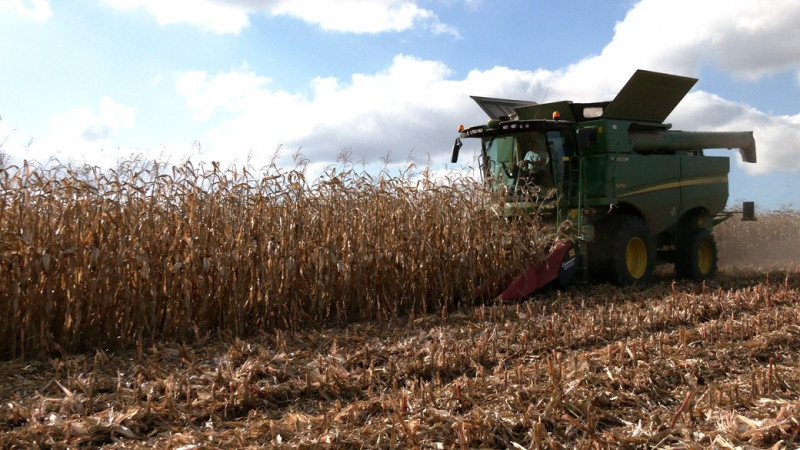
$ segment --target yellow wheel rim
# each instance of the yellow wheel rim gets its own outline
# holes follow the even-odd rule
[[[648,263],[647,252],[647,248],[645,243],[640,237],[635,237],[630,239],[627,245],[625,255],[627,270],[631,277],[637,280],[643,277],[646,272]]]
[[[702,275],[707,275],[711,272],[713,264],[713,252],[712,247],[710,242],[702,242],[698,248],[697,255],[697,267],[699,271]]]

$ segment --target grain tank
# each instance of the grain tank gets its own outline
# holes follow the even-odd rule
[[[589,103],[563,101],[541,104],[514,100],[472,97],[490,117],[488,124],[462,128],[453,148],[452,162],[456,162],[463,139],[479,139],[481,143],[480,161],[483,178],[497,189],[503,190],[506,200],[496,211],[504,217],[537,212],[556,225],[569,224],[569,237],[555,245],[544,264],[531,267],[501,294],[505,298],[521,298],[553,280],[565,285],[577,271],[604,277],[622,286],[649,282],[658,263],[673,263],[677,276],[699,280],[713,277],[717,269],[717,251],[711,228],[733,215],[724,211],[728,198],[729,157],[705,155],[707,149],[737,149],[745,162],[756,163],[755,142],[751,131],[719,132],[677,131],[664,121],[697,81],[693,78],[638,70],[612,101]],[[752,211],[752,204],[747,204],[745,210]]]

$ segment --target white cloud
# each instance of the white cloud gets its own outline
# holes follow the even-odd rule
[[[177,77],[176,88],[178,94],[184,98],[194,120],[213,124],[206,135],[201,138],[204,158],[227,162],[241,161],[252,151],[263,157],[259,161],[264,162],[281,144],[288,144],[305,135],[309,122],[303,118],[309,106],[302,96],[281,91],[271,91],[268,87],[269,79],[258,76],[244,66],[228,72],[210,76],[202,71],[187,72]]]
[[[622,22],[618,23],[613,40],[604,50],[601,56],[605,62],[619,64],[626,68],[635,63],[659,70],[698,73],[703,66],[713,65],[739,77],[751,79],[791,68],[797,70],[800,59],[800,52],[795,44],[800,38],[800,3],[792,0],[767,1],[693,0],[675,0],[668,2],[657,0],[642,0],[633,7]]]
[[[136,109],[121,104],[107,96],[102,98],[96,112],[87,107],[81,107],[56,115],[48,121],[46,135],[39,139],[32,140],[16,132],[9,134],[11,138],[3,150],[16,160],[36,160],[43,163],[54,157],[63,162],[70,160],[108,166],[113,165],[119,157],[129,156],[124,149],[119,149],[114,141],[120,131],[134,126],[135,122]]]
[[[677,128],[710,131],[753,131],[756,142],[758,160],[757,164],[742,163],[738,155],[731,153],[732,158],[750,173],[767,173],[775,170],[788,171],[800,171],[800,164],[797,160],[798,148],[800,141],[800,114],[793,116],[779,116],[771,115],[744,104],[728,101],[716,95],[701,91],[689,93],[671,117]]]
[[[26,144],[24,141],[24,137],[19,134],[16,129],[12,128],[6,121],[0,120],[0,165],[1,165],[7,162],[7,158],[13,154],[11,153],[19,153],[19,149],[24,149]]]
[[[5,10],[10,10],[24,17],[41,22],[45,22],[53,15],[48,0],[0,0],[0,11]]]
[[[636,4],[616,27],[614,37],[601,53],[575,63],[545,81],[549,87],[548,99],[568,99],[576,101],[611,100],[634,71],[640,68],[697,77],[703,68],[714,67],[735,78],[754,81],[789,70],[796,72],[800,81],[800,48],[794,45],[800,38],[800,2],[788,1],[764,2],[733,2],[725,0],[675,0],[668,2],[657,0],[642,0]],[[797,116],[774,116],[748,106],[731,102],[709,93],[696,91],[688,96],[669,118],[679,129],[753,130],[757,143],[759,164],[745,164],[746,171],[762,173],[773,170],[800,171],[800,158],[792,157],[796,151],[793,143],[800,142],[800,127]]]
[[[694,76],[710,64],[737,77],[750,80],[787,70],[800,71],[800,51],[785,41],[797,33],[789,24],[800,22],[800,2],[746,2],[674,0],[668,3],[656,0],[644,0],[636,4],[616,27],[615,35],[601,53],[556,70],[518,70],[506,67],[474,70],[457,79],[446,63],[399,55],[382,72],[353,74],[349,79],[321,78],[310,79],[308,93],[288,92],[272,86],[272,79],[244,65],[224,73],[186,72],[178,76],[175,87],[195,121],[208,130],[199,138],[204,161],[242,162],[251,153],[256,163],[267,161],[280,146],[289,154],[300,147],[306,157],[321,167],[335,159],[341,148],[351,148],[355,160],[378,161],[389,153],[395,161],[404,160],[410,152],[423,162],[429,153],[439,166],[446,161],[458,125],[484,122],[484,115],[468,96],[473,95],[552,101],[564,99],[578,101],[611,100],[637,67]],[[777,116],[700,91],[691,92],[669,119],[680,130],[754,130],[757,141],[759,163],[747,169],[765,173],[772,170],[800,172],[800,158],[795,158],[795,143],[800,142],[800,116]],[[96,113],[86,107],[65,113],[51,120],[49,136],[42,141],[52,148],[67,148],[67,144],[109,149],[117,132],[134,124],[134,111],[107,98]],[[257,11],[296,15],[310,21],[326,19],[306,11],[304,4],[281,0],[245,0],[231,1],[203,0],[193,4],[197,9],[230,8],[229,29],[247,25],[247,15]],[[400,27],[435,18],[412,6],[404,17],[382,24],[382,28]],[[108,0],[121,7],[159,9],[158,3],[147,0]],[[415,2],[387,0],[376,4],[387,10]],[[180,10],[164,8],[161,13],[177,20]],[[470,148],[464,147],[462,162],[469,163]],[[323,7],[334,3],[320,0],[315,5]],[[195,17],[206,18],[214,15],[206,12]]]
[[[734,2],[723,0],[708,0],[701,2],[686,0],[671,1],[643,0],[634,6],[616,28],[614,37],[601,54],[575,64],[569,71],[574,87],[583,83],[600,85],[599,89],[613,94],[637,67],[692,76],[698,75],[704,67],[714,66],[736,78],[754,81],[760,78],[789,70],[800,73],[800,48],[793,44],[800,39],[800,3],[793,1],[772,1]],[[800,142],[800,124],[797,116],[774,116],[745,105],[734,103],[706,92],[695,92],[686,97],[669,119],[684,129],[737,130],[753,130],[757,143],[759,164],[744,166],[748,171],[762,173],[774,170],[800,171],[800,160],[792,155],[796,150],[793,143]]]
[[[480,5],[483,1],[484,0],[464,0],[464,3],[466,7],[470,10],[477,10]]]
[[[203,145],[212,157],[225,159],[236,153],[241,158],[249,152],[269,156],[279,146],[291,151],[302,147],[305,156],[313,161],[333,161],[342,148],[350,148],[358,160],[377,161],[389,154],[395,160],[405,160],[410,153],[424,161],[429,153],[443,163],[460,123],[484,120],[482,113],[469,98],[468,94],[530,98],[544,92],[538,82],[549,76],[547,72],[525,72],[502,68],[470,72],[464,80],[451,80],[451,70],[441,62],[423,60],[399,54],[386,70],[373,74],[355,74],[347,82],[333,78],[317,78],[311,81],[309,96],[270,89],[269,80],[254,73],[246,67],[211,76],[204,72],[186,72],[178,78],[176,89],[186,100],[195,120],[205,121],[212,117],[219,118],[202,139]]]
[[[415,1],[402,0],[284,0],[275,2],[274,6],[268,6],[269,12],[274,15],[288,15],[319,26],[326,30],[345,32],[362,33],[398,32],[413,28],[419,24],[429,24],[434,31],[442,33],[455,33],[453,29],[440,23],[433,11],[419,7]]]
[[[251,12],[251,8],[235,4],[234,2],[214,0],[169,1],[159,0],[105,0],[107,4],[122,10],[133,10],[142,8],[154,15],[159,25],[167,25],[183,23],[193,25],[205,30],[221,34],[228,33],[238,33],[250,24],[248,16]]]
[[[372,34],[376,33],[405,31],[420,26],[436,34],[459,35],[455,28],[440,22],[433,11],[420,7],[415,0],[205,0],[179,1],[145,0],[105,0],[110,6],[126,10],[143,8],[155,16],[160,25],[187,23],[217,33],[238,33],[249,25],[249,16],[255,14],[278,16],[290,16],[329,31]]]
[[[686,75],[698,75],[703,67],[713,64],[736,77],[752,78],[800,67],[800,50],[784,44],[782,34],[793,35],[786,17],[800,17],[800,3],[792,2],[733,2],[710,0],[703,2],[680,0],[667,4],[654,0],[644,0],[633,7],[616,28],[614,39],[600,53],[559,70],[522,71],[504,67],[470,71],[464,79],[454,79],[445,63],[398,55],[386,70],[372,74],[355,74],[348,80],[322,78],[312,79],[308,96],[270,88],[270,80],[245,67],[212,76],[203,72],[189,72],[180,77],[177,88],[197,120],[208,120],[212,126],[202,140],[207,148],[226,149],[218,155],[247,152],[270,153],[280,145],[290,151],[300,147],[311,161],[332,161],[341,148],[352,148],[355,157],[375,161],[390,152],[395,159],[403,159],[411,152],[423,160],[429,152],[437,163],[445,162],[458,123],[475,124],[486,119],[467,95],[477,95],[552,101],[563,99],[578,101],[610,100],[638,67]],[[800,116],[774,116],[745,105],[737,104],[699,90],[689,95],[670,118],[679,129],[754,130],[760,162],[747,170],[762,172],[771,170],[800,171],[800,158],[791,158],[792,142],[800,142]]]
[[[257,95],[270,80],[266,78],[257,76],[248,70],[246,64],[240,69],[218,75],[210,79],[205,71],[190,71],[179,76],[176,86],[177,92],[180,96],[186,98],[188,106],[194,111],[193,118],[198,121],[207,121],[215,110],[222,110],[234,113],[246,112],[253,97]]]

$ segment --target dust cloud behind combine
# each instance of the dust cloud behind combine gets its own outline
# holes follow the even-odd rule
[[[780,269],[800,269],[800,211],[787,209],[759,214],[756,222],[746,222],[733,218],[716,227],[714,233],[716,237],[719,256],[719,266],[721,270],[740,269],[757,269],[761,270]]]

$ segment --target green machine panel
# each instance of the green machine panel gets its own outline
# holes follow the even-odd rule
[[[680,159],[670,155],[656,155],[618,154],[613,166],[614,174],[614,181],[613,186],[618,203],[627,203],[641,211],[652,233],[657,234],[674,224],[680,210],[681,202],[680,176],[681,172],[681,164]]]
[[[693,156],[680,156],[681,166],[680,190],[681,194],[681,213],[700,207],[707,208],[712,217],[723,210],[727,202],[728,196],[728,176],[730,161],[727,157]]]

